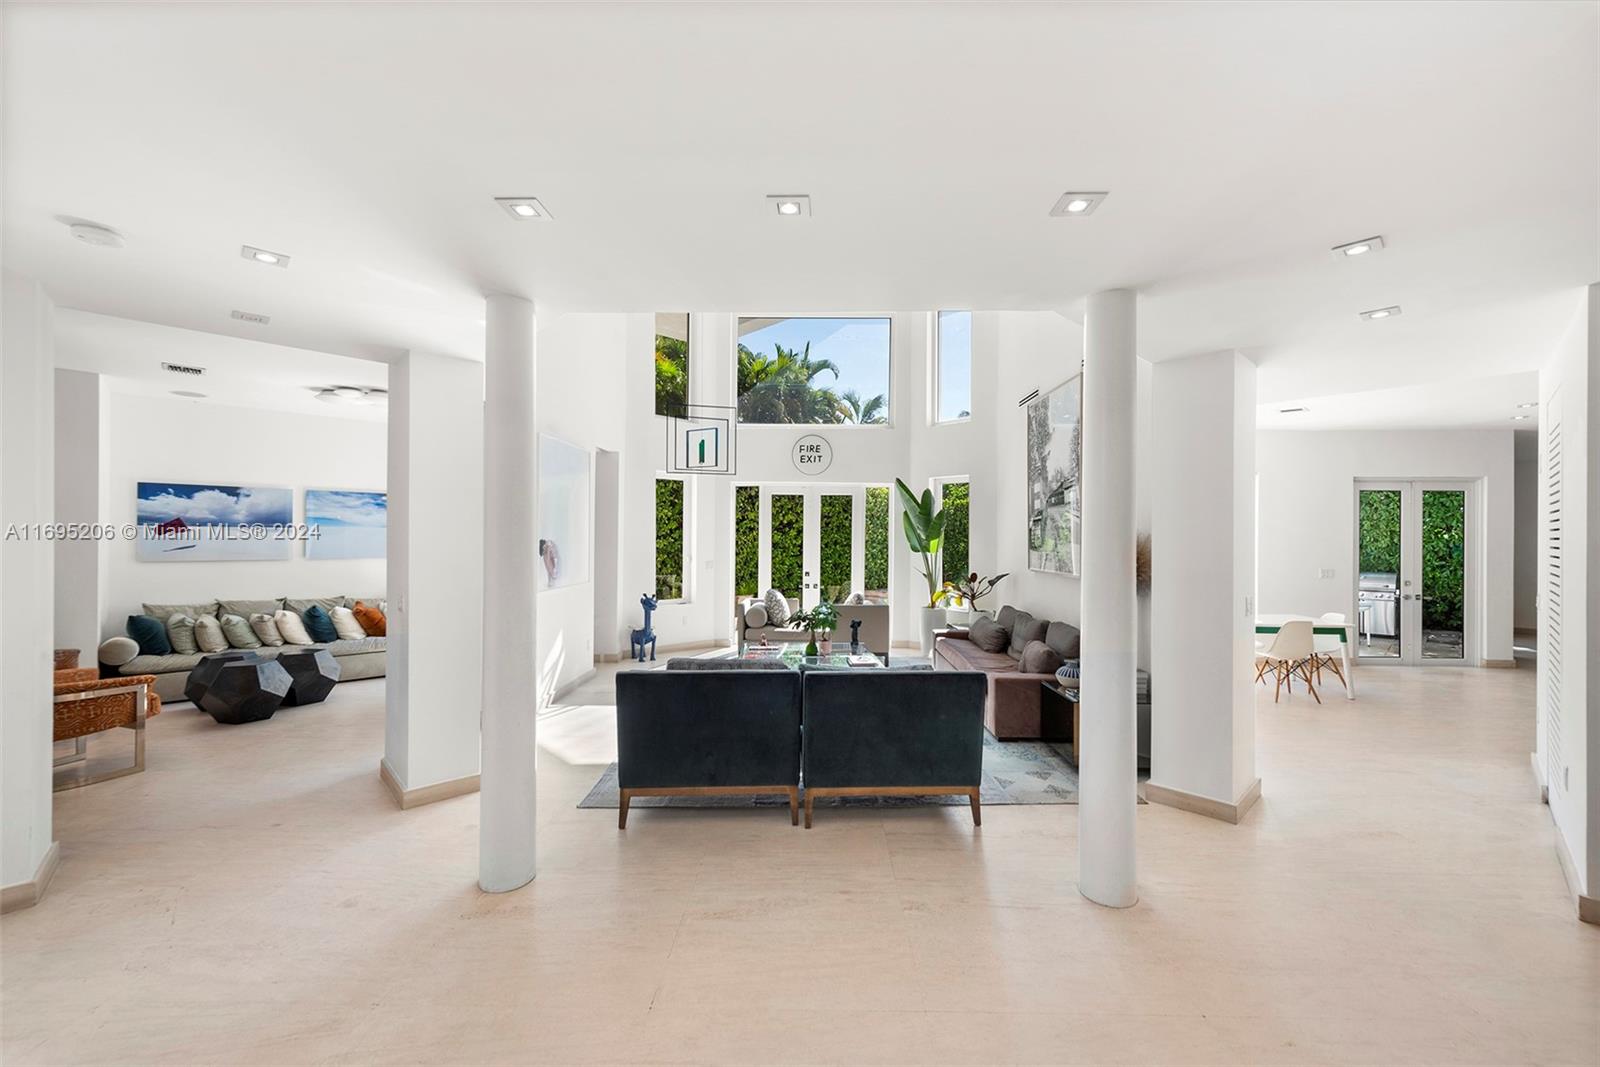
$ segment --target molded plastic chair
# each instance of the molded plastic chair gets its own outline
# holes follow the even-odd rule
[[[1260,653],[1263,661],[1258,671],[1259,679],[1269,667],[1273,671],[1275,680],[1274,699],[1277,703],[1283,685],[1287,683],[1292,695],[1292,678],[1297,675],[1302,678],[1312,696],[1320,703],[1313,680],[1313,623],[1309,620],[1294,620],[1283,624],[1268,647]]]
[[[1348,691],[1348,684],[1342,671],[1341,639],[1336,635],[1317,634],[1313,633],[1314,669],[1317,682],[1321,684],[1321,672],[1325,668],[1332,670]],[[1338,612],[1328,612],[1320,617],[1319,623],[1344,626],[1346,623],[1346,615]]]

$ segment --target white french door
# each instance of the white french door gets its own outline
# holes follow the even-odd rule
[[[865,486],[854,485],[807,485],[787,484],[760,486],[759,561],[760,589],[777,588],[809,610],[825,597],[833,601],[865,586]]]
[[[1358,656],[1363,663],[1396,663],[1406,665],[1476,665],[1479,661],[1479,600],[1482,575],[1478,487],[1476,482],[1454,480],[1356,481],[1356,576],[1354,600]]]

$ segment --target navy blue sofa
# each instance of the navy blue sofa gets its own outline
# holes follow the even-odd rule
[[[804,741],[801,767],[805,785],[805,827],[811,828],[814,799],[825,796],[963,794],[969,798],[974,825],[981,825],[980,793],[987,679],[981,671],[858,670],[845,672],[808,671],[803,674]]]
[[[788,669],[682,669],[621,671],[616,678],[618,754],[619,828],[626,828],[630,797],[645,795],[777,794],[788,796],[792,825],[798,822],[801,733],[800,674]]]

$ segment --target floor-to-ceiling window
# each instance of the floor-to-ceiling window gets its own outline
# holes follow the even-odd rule
[[[685,583],[686,568],[685,514],[685,481],[677,478],[657,478],[655,485],[656,511],[656,545],[655,596],[660,600],[677,600],[686,598]]]
[[[759,557],[760,553],[760,486],[741,485],[734,488],[734,592],[737,597],[755,596],[760,593]]]
[[[804,568],[804,496],[799,493],[772,493],[770,497],[770,516],[769,535],[771,587],[779,590],[787,597],[796,599],[801,598]]]
[[[889,534],[890,488],[886,486],[866,486],[864,492],[864,591],[868,599],[887,601],[889,592]]]
[[[941,554],[942,580],[946,582],[960,582],[968,576],[970,559],[969,544],[969,484],[965,481],[945,481],[941,487],[941,505],[944,515],[944,533]]]

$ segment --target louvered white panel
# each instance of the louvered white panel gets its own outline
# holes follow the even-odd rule
[[[1563,429],[1560,412],[1560,396],[1551,397],[1545,415],[1547,548],[1544,599],[1545,628],[1539,639],[1539,663],[1544,676],[1547,762],[1546,777],[1548,788],[1552,794],[1565,792],[1562,718],[1563,661],[1563,566],[1564,560],[1563,495]]]

